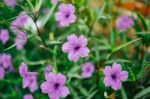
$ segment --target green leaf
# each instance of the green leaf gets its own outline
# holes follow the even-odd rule
[[[37,13],[40,9],[43,2],[42,1],[44,0],[36,0],[35,12],[36,11]]]
[[[30,0],[27,0],[27,1],[29,4],[31,9],[34,9],[34,7]]]
[[[9,47],[3,50],[5,51],[9,50],[15,47],[17,45],[15,44],[14,44]],[[35,35],[36,35],[38,34],[34,33],[32,34],[28,36],[27,35],[27,40]]]
[[[122,59],[114,59],[106,61],[105,65],[106,64],[110,64],[116,62],[120,62],[127,63],[131,63],[133,61]]]
[[[95,90],[94,92],[89,95],[90,96],[85,99],[93,99],[93,97],[98,91],[99,90]]]
[[[110,40],[111,48],[113,51],[114,46],[115,48],[116,37],[116,33],[112,31],[111,30]]]
[[[58,41],[49,41],[45,43],[49,44],[47,45],[51,45],[62,44],[64,42]]]
[[[121,90],[122,98],[123,99],[128,99],[124,89],[123,86]]]
[[[141,91],[135,95],[133,99],[142,99],[140,98],[147,94],[150,94],[150,87],[147,87],[147,88]]]
[[[51,9],[48,14],[47,13],[45,17],[41,19],[42,24],[41,27],[44,27],[45,25],[48,21],[52,15],[52,14],[54,11],[56,7],[56,5],[53,5]]]
[[[123,48],[131,44],[140,40],[142,39],[140,38],[136,38],[138,39],[133,40],[122,45],[121,45],[113,50],[113,52],[115,52],[122,49]]]
[[[148,30],[148,27],[143,16],[142,15],[138,13],[137,15],[141,21],[145,30]]]

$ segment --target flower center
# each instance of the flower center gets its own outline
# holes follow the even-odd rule
[[[113,74],[111,75],[112,79],[116,79],[117,78],[116,74]]]
[[[65,17],[68,18],[69,17],[69,13],[68,15],[67,13]]]
[[[58,89],[59,88],[59,84],[57,82],[54,86],[55,89]]]
[[[73,49],[76,51],[77,51],[81,48],[78,46]]]
[[[90,68],[88,68],[87,67],[86,72],[90,72]]]

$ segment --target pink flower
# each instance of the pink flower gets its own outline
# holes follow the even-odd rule
[[[87,57],[90,51],[88,47],[86,47],[87,45],[87,38],[82,35],[78,37],[77,35],[73,34],[67,37],[68,42],[64,43],[62,47],[62,51],[66,53],[68,53],[68,57],[70,61],[77,62],[80,58],[81,57]]]
[[[52,5],[53,4],[57,4],[59,0],[51,0]]]
[[[1,53],[0,59],[0,63],[3,68],[7,69],[11,67],[12,65],[12,60],[11,55],[3,53],[2,55]]]
[[[75,22],[76,20],[75,11],[75,7],[71,4],[61,4],[59,7],[59,12],[56,13],[55,18],[56,16],[56,21],[57,21],[60,27],[66,27],[70,25],[70,24]]]
[[[33,99],[33,96],[31,94],[28,94],[24,95],[23,99]]]
[[[27,41],[27,37],[26,33],[22,32],[19,32],[15,41],[16,47],[19,51],[20,50],[23,49]]]
[[[90,62],[87,62],[83,64],[82,67],[82,76],[83,78],[87,78],[91,77],[93,73],[95,70],[95,69],[94,65]]]
[[[19,68],[19,72],[21,76],[22,78],[23,76],[23,83],[22,81],[23,88],[27,88],[28,87],[30,91],[31,92],[35,92],[38,88],[37,79],[36,75],[37,77],[37,73],[35,72],[28,72],[27,65],[24,63],[23,62]]]
[[[7,29],[2,29],[0,33],[0,39],[4,45],[5,43],[6,45],[6,43],[9,39],[9,33]]]
[[[122,81],[126,81],[128,77],[128,72],[124,71],[121,70],[121,65],[116,63],[115,63],[111,66],[113,67],[108,66],[107,65],[103,71],[105,76],[104,81],[105,86],[108,86],[106,87],[110,86],[113,88],[111,89],[117,90],[121,89],[122,85]]]
[[[12,8],[14,8],[15,7],[17,2],[15,1],[17,0],[4,0],[4,3],[8,6]]]
[[[59,99],[61,97],[66,97],[69,93],[70,95],[70,92],[68,88],[64,85],[66,82],[66,77],[60,73],[59,74],[55,74],[51,72],[51,73],[45,75],[46,81],[42,83],[41,87],[42,91],[42,93],[47,93],[49,95],[50,99]]]
[[[121,16],[117,19],[116,24],[117,29],[121,32],[122,32],[128,29],[133,26],[134,22],[134,20],[128,16],[124,15],[126,16]]]
[[[14,33],[17,34],[19,31],[20,33],[20,31],[24,26],[27,22],[29,18],[28,14],[27,16],[25,12],[21,12],[17,18],[12,22],[11,27]]]
[[[5,71],[3,67],[0,67],[0,79],[3,79],[5,75]]]
[[[51,65],[47,65],[44,69],[44,74],[49,74],[47,73],[53,72],[53,66]]]

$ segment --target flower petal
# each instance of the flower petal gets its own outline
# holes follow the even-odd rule
[[[120,75],[120,80],[124,81],[127,80],[128,76],[128,72],[126,71],[122,71]]]
[[[22,62],[20,67],[19,68],[19,73],[22,77],[23,76],[27,73],[27,65],[26,64]]]
[[[54,83],[56,80],[56,75],[54,73],[50,72],[50,73],[45,75],[45,79],[49,82]]]
[[[122,68],[121,69],[121,64],[115,63],[112,65],[112,69],[116,72],[121,72]]]
[[[5,75],[5,72],[3,68],[1,66],[0,69],[0,79],[3,79]]]
[[[63,44],[62,49],[63,52],[67,53],[73,49],[71,44],[68,42],[67,42]]]
[[[81,48],[78,53],[79,53],[79,56],[82,57],[87,57],[90,51],[89,48],[85,47],[83,48]]]
[[[60,96],[65,97],[69,94],[70,94],[70,93],[69,89],[65,86],[63,87],[59,90],[60,92]]]
[[[61,83],[63,86],[66,82],[66,77],[60,73],[58,74],[57,75],[57,82]]]
[[[82,35],[79,37],[79,41],[82,46],[86,46],[87,44],[87,38]]]
[[[45,81],[46,82],[43,82],[41,86],[42,92],[43,93],[47,93],[51,92],[50,85],[49,87],[49,82]]]
[[[112,85],[112,79],[109,77],[105,77],[103,83],[104,81],[105,86],[107,86],[108,87]]]
[[[121,89],[122,85],[121,81],[119,80],[117,80],[113,82],[111,86],[114,90],[118,90]]]
[[[68,35],[67,40],[70,42],[74,42],[75,44],[78,40],[78,36],[74,34],[73,34],[69,36]]]
[[[80,57],[79,57],[78,53],[70,52],[68,55],[69,60],[75,62],[77,62],[78,61]]]
[[[112,73],[112,68],[110,66],[106,66],[104,70],[103,71],[104,75],[106,76],[110,76]]]

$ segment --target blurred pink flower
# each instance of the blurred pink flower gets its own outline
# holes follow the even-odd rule
[[[5,43],[6,45],[6,43],[9,39],[9,33],[7,29],[2,29],[0,32],[0,39],[4,45]]]
[[[83,64],[82,67],[82,76],[83,78],[87,78],[91,77],[93,73],[95,70],[95,69],[94,65],[90,62],[87,62]]]
[[[42,91],[42,93],[47,93],[49,95],[50,99],[59,99],[61,97],[66,97],[69,93],[70,95],[70,92],[68,88],[64,85],[66,82],[66,77],[60,73],[59,74],[55,74],[51,72],[51,73],[45,75],[46,81],[42,83],[41,87]]]
[[[44,69],[44,74],[47,74],[53,71],[53,66],[51,65],[47,65]]]
[[[10,54],[8,54],[2,53],[4,54],[0,54],[0,79],[3,79],[6,73],[8,73],[12,71],[13,70],[12,63],[12,59]]]
[[[58,26],[62,27],[66,27],[70,25],[70,24],[75,22],[76,20],[75,11],[75,7],[71,4],[61,4],[59,7],[59,11],[55,14],[56,20],[57,21],[59,25]]]
[[[17,37],[15,41],[16,47],[19,51],[20,50],[23,49],[27,41],[27,37],[26,33],[22,32],[19,32],[17,35]]]
[[[14,33],[17,34],[19,31],[20,33],[20,31],[28,20],[29,18],[28,14],[27,16],[25,12],[21,12],[17,18],[12,22],[11,27]]]
[[[104,81],[105,86],[109,87],[110,86],[113,88],[111,89],[117,90],[121,89],[122,85],[122,81],[126,81],[128,77],[128,72],[126,71],[122,71],[121,69],[121,65],[116,63],[114,63],[111,68],[111,66],[106,66],[104,70],[103,71],[105,76]]]
[[[0,67],[0,79],[3,79],[5,75],[5,71],[3,67]]]
[[[33,99],[33,96],[31,94],[28,94],[24,95],[23,99]]]
[[[17,0],[4,0],[4,3],[8,6],[12,8],[14,8],[15,7],[17,2],[15,1]]]
[[[12,59],[10,54],[6,54],[4,53],[0,55],[0,63],[3,68],[7,69],[11,67],[12,65]]]
[[[49,14],[47,13],[51,10],[48,8],[46,8],[43,10],[44,14]]]
[[[126,16],[121,16],[117,19],[116,24],[117,29],[121,32],[122,32],[128,29],[133,26],[134,22],[133,18],[129,18],[131,17],[124,15]]]
[[[53,4],[57,4],[59,0],[51,0],[52,5]]]
[[[87,45],[87,38],[82,35],[78,37],[77,35],[73,34],[67,37],[68,42],[64,43],[62,47],[62,51],[66,53],[68,53],[68,57],[70,61],[77,62],[80,58],[81,57],[87,57],[90,51],[88,47],[86,47]]]
[[[35,72],[28,72],[28,69],[26,64],[24,63],[23,62],[19,68],[19,73],[22,78],[23,76],[23,83],[22,81],[23,88],[27,88],[28,87],[30,91],[31,92],[35,92],[38,88],[37,79],[36,75],[37,77],[37,73]]]

